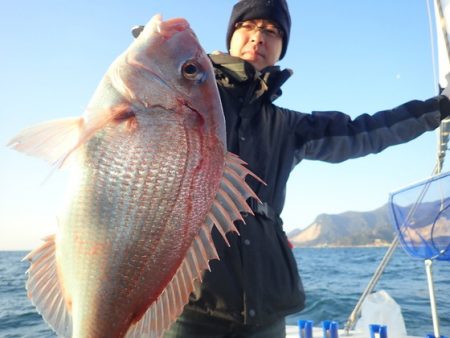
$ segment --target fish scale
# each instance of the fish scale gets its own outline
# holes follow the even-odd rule
[[[111,251],[127,242],[127,249],[136,252],[151,254],[158,263],[161,258],[167,257],[167,249],[159,250],[157,245],[174,250],[174,242],[167,239],[159,240],[164,232],[166,224],[186,224],[185,220],[180,219],[179,215],[186,214],[181,211],[173,213],[176,202],[175,196],[184,195],[177,190],[182,184],[183,175],[178,174],[178,168],[186,167],[187,153],[198,152],[198,150],[183,151],[182,145],[187,143],[181,136],[180,127],[168,125],[162,130],[142,129],[142,134],[136,130],[130,139],[126,137],[127,131],[122,128],[106,128],[89,142],[86,148],[89,153],[87,157],[92,164],[84,167],[88,168],[84,176],[86,181],[95,183],[95,189],[80,191],[78,199],[87,202],[82,217],[75,217],[68,211],[69,221],[65,223],[69,229],[79,229],[84,233],[88,223],[94,221],[94,225],[88,228],[96,234],[94,243],[90,243],[90,250],[101,250],[98,243],[120,224],[127,230],[125,233],[117,232],[123,236],[119,241],[112,241],[110,249]],[[85,278],[88,282],[81,286],[74,286],[80,293],[78,297],[91,300],[80,312],[90,317],[89,322],[97,324],[106,321],[100,319],[104,314],[93,314],[87,309],[96,309],[95,302],[98,297],[110,299],[123,303],[130,299],[143,299],[147,293],[159,295],[162,290],[146,290],[144,285],[137,284],[138,280],[137,273],[150,273],[154,276],[145,279],[145,284],[154,285],[163,278],[154,277],[158,267],[139,258],[122,254],[125,264],[118,265],[116,260],[113,266],[121,274],[117,276],[108,271],[108,261],[94,262],[93,267],[102,266],[106,267],[100,274],[94,277],[103,280],[102,275],[118,280],[119,289],[105,290],[103,283],[92,289],[92,278]],[[75,246],[75,257],[87,267],[80,271],[76,271],[74,275],[81,276],[91,270],[89,266],[90,258],[99,259],[89,251],[86,258]],[[114,179],[105,184],[98,185],[100,173],[111,173],[109,168],[95,168],[95,163],[114,168]],[[139,152],[144,152],[151,167],[156,169],[157,175],[148,175],[153,170],[142,170],[146,175],[140,175],[136,167],[140,167],[144,156]],[[169,276],[164,279],[170,279],[175,271],[166,262],[166,267],[158,271]],[[68,237],[60,246],[68,249],[74,240]],[[119,320],[111,312],[107,314],[108,323],[114,323]],[[97,156],[103,156],[110,153],[108,161],[99,162]],[[167,134],[178,135],[169,144]],[[142,240],[146,243],[154,244],[149,247],[141,247]],[[144,208],[129,202],[131,201],[143,203]],[[174,218],[159,209],[162,204],[162,210],[170,211]],[[132,297],[131,290],[141,290]],[[144,140],[149,144],[144,145],[136,140]],[[191,137],[191,145],[195,147],[194,137]],[[117,164],[116,158],[126,158]],[[173,238],[180,237],[175,230]],[[90,238],[94,235],[88,232],[86,237]],[[117,317],[123,318],[123,314],[118,312]],[[197,156],[189,156],[191,162]],[[126,135],[117,138],[117,133]],[[99,221],[95,222],[96,215],[99,215]],[[135,267],[130,262],[140,263]],[[91,141],[96,147],[89,147]],[[137,160],[130,162],[129,157]],[[105,251],[105,257],[111,256]],[[186,245],[179,250],[186,250]],[[120,286],[126,284],[127,289]],[[127,175],[133,172],[137,175]],[[173,149],[177,150],[172,156]],[[152,149],[159,148],[157,152]],[[183,191],[192,190],[188,188]]]

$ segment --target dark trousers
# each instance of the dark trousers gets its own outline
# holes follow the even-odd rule
[[[244,325],[234,322],[198,313],[186,315],[182,314],[169,330],[164,334],[164,338],[286,338],[285,325],[285,320],[281,319],[275,322],[259,326],[249,325]]]

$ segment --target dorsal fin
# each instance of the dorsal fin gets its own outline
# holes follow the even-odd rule
[[[45,320],[59,336],[68,338],[72,336],[72,319],[65,302],[62,289],[57,276],[57,272],[55,250],[55,235],[44,238],[44,243],[39,247],[28,254],[24,259],[31,262],[30,268],[27,271],[28,279],[26,285],[28,296],[39,312]]]
[[[259,201],[258,197],[245,182],[245,176],[250,175],[262,182],[257,176],[242,165],[246,164],[234,154],[227,153],[225,161],[224,175],[215,199],[202,227],[193,241],[177,271],[171,280],[155,302],[151,305],[141,319],[129,329],[126,338],[135,338],[143,336],[154,338],[159,338],[163,334],[182,312],[184,305],[188,302],[190,293],[195,289],[196,283],[201,280],[205,270],[209,269],[209,261],[213,259],[219,259],[211,234],[211,230],[215,226],[221,234],[227,244],[226,232],[238,232],[233,222],[242,219],[240,212],[253,212],[246,202],[247,198],[252,197]]]

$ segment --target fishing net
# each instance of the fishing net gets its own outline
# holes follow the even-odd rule
[[[407,187],[391,194],[389,202],[394,223],[397,232],[401,243],[406,252],[415,257],[426,259],[450,260],[450,172],[434,176],[429,179]]]

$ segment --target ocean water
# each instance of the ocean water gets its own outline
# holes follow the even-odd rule
[[[287,318],[287,324],[295,324],[298,319],[314,320],[314,326],[320,326],[322,320],[336,320],[342,329],[361,295],[367,286],[375,271],[388,248],[304,248],[295,250],[295,255],[306,292],[307,298],[307,307],[301,313]],[[408,335],[425,337],[426,333],[433,333],[433,328],[425,268],[423,260],[412,257],[406,254],[402,248],[398,247],[375,288],[375,291],[384,290],[401,306],[402,314],[405,322]],[[450,262],[444,261],[438,261],[433,264],[433,276],[438,312],[440,319],[440,334],[450,337]]]
[[[305,310],[287,318],[287,324],[296,324],[298,319],[314,320],[315,326],[319,326],[322,320],[337,320],[340,327],[344,327],[345,323],[383,256],[387,248],[326,248],[316,249],[296,248],[294,251],[307,295],[307,306]],[[0,252],[0,338],[49,338],[55,336],[35,310],[26,296],[25,286],[27,262],[20,262],[27,252]],[[433,330],[426,277],[423,261],[410,257],[399,248],[386,269],[375,290],[386,290],[401,307],[408,334],[423,337]],[[437,304],[442,335],[450,336],[450,262],[440,261],[433,265],[434,284],[437,297]]]

